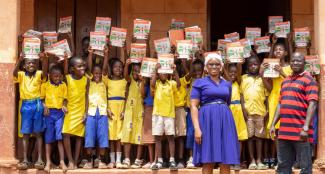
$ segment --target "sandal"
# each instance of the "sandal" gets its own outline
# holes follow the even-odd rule
[[[99,164],[100,160],[99,158],[96,158],[94,161],[93,167],[95,168],[99,168]]]
[[[43,170],[45,167],[45,163],[42,161],[37,161],[34,165],[35,168],[39,170]]]
[[[122,164],[120,165],[117,164],[117,168],[120,169],[130,169],[131,163],[130,165],[130,160],[123,160],[123,162],[119,164]]]
[[[83,167],[83,169],[92,169],[93,167],[93,166],[92,162],[87,162]]]
[[[159,162],[155,163],[151,166],[151,170],[158,170],[162,168],[163,164],[164,163],[157,161]]]
[[[17,164],[17,169],[20,170],[27,170],[29,167],[29,162],[23,161]]]
[[[79,164],[78,166],[79,168],[83,168],[86,163],[88,163],[88,160],[86,159],[82,159]]]
[[[153,165],[149,162],[147,163],[143,166],[141,167],[144,169],[150,169],[150,166]]]
[[[131,168],[134,169],[138,169],[142,167],[142,162],[143,164],[142,160],[137,160],[139,159],[135,160],[136,161],[132,164],[134,165],[131,165]]]
[[[98,168],[101,169],[106,169],[107,167],[107,165],[103,162],[100,160],[98,160]]]
[[[110,162],[107,166],[107,168],[112,169],[116,167],[116,164],[111,162],[111,164]]]
[[[257,168],[257,167],[256,163],[251,163],[248,168],[250,170],[256,170]]]
[[[257,170],[267,170],[268,168],[268,166],[267,166],[260,162],[260,163],[257,164]]]

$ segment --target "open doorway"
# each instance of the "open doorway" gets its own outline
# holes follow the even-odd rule
[[[217,40],[224,38],[224,34],[234,32],[239,32],[242,39],[245,35],[245,27],[260,27],[263,35],[268,31],[268,16],[283,16],[285,21],[291,19],[291,0],[258,0],[242,1],[220,0],[208,0],[208,27],[210,31],[210,46],[211,50],[216,50],[217,46]]]

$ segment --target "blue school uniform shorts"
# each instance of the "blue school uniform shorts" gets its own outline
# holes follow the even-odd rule
[[[43,112],[43,107],[42,103],[40,99],[33,99],[31,100],[24,100],[22,101],[22,105],[20,110],[21,114],[21,133],[24,134],[40,133],[44,131],[44,127],[45,127],[44,123]]]
[[[44,138],[45,136],[45,143],[48,144],[52,143],[56,141],[59,141],[63,139],[62,135],[62,131],[64,116],[64,111],[63,113],[62,109],[49,109],[49,114],[48,116],[44,116],[45,118],[45,122],[46,126],[45,133]]]
[[[95,116],[88,115],[86,119],[85,136],[85,148],[93,148],[97,146],[101,148],[105,148],[109,147],[108,132],[108,117],[105,115],[100,115],[98,108],[97,108]]]

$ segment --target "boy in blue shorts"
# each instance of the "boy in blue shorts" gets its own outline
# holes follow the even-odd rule
[[[64,151],[62,139],[63,139],[62,134],[62,130],[64,115],[65,112],[67,112],[67,88],[66,84],[62,81],[63,77],[62,68],[57,65],[51,66],[50,73],[49,78],[50,78],[47,82],[42,84],[41,93],[41,98],[43,102],[44,110],[44,115],[46,127],[44,137],[45,137],[46,151],[46,162],[45,171],[49,172],[52,164],[51,157],[50,159],[51,154],[52,144],[57,141],[60,159],[60,165],[61,169],[65,171],[67,168],[64,162]]]
[[[24,54],[21,54],[13,72],[14,79],[15,83],[19,83],[20,98],[22,101],[22,105],[20,110],[21,116],[21,125],[20,130],[23,135],[23,161],[19,163],[17,167],[21,170],[25,170],[32,165],[28,158],[28,147],[30,135],[33,134],[37,140],[37,144],[38,158],[34,166],[38,169],[44,169],[45,164],[42,159],[42,132],[44,131],[43,106],[40,97],[40,91],[42,80],[47,78],[47,74],[48,60],[44,54],[40,54],[40,59],[43,59],[42,71],[38,70],[38,59],[29,59],[25,58]],[[23,71],[18,70],[23,63]]]

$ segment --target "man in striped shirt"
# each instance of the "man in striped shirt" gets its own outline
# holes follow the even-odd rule
[[[290,62],[291,69],[293,70],[293,74],[285,79],[282,84],[280,98],[280,102],[276,111],[275,114],[270,131],[271,137],[274,137],[275,133],[275,125],[280,119],[280,126],[278,134],[278,166],[277,170],[278,174],[291,174],[296,155],[300,160],[301,174],[312,174],[311,147],[310,143],[313,141],[313,131],[312,118],[316,110],[318,99],[318,88],[317,83],[309,73],[304,70],[305,64],[305,59],[303,53],[295,52],[292,56]]]

